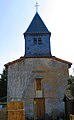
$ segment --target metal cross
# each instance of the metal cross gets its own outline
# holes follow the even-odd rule
[[[36,3],[35,8],[36,6],[36,12],[38,12],[38,6],[39,6],[37,2]]]

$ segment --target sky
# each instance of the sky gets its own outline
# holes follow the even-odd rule
[[[67,61],[72,62],[73,65],[69,71],[69,74],[74,74],[73,70],[74,66],[74,0],[35,0],[0,0],[0,72],[1,74],[4,67],[4,63],[5,64],[21,57],[22,56],[24,56],[25,50],[25,42],[23,34],[26,30],[31,22],[36,12],[36,8],[35,5],[37,1],[39,5],[38,9],[38,12],[46,26],[51,33],[51,49],[52,55]]]

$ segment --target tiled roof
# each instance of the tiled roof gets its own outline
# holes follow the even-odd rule
[[[41,18],[38,13],[36,13],[33,19],[25,33],[25,34],[38,33],[50,33],[51,34],[48,30]]]
[[[49,58],[50,60],[50,58],[57,61],[62,62],[69,65],[67,66],[70,68],[72,64],[72,63],[62,59],[58,58],[54,56],[48,57],[50,56],[39,57],[41,56],[37,57],[27,57],[23,56],[25,57],[20,57],[19,59],[12,61],[6,64],[5,63],[5,67],[9,67],[8,66],[16,63],[28,58]]]

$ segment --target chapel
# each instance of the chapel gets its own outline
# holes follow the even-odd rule
[[[64,105],[63,100],[64,94],[66,91],[67,85],[67,81],[69,77],[69,68],[70,68],[72,63],[54,56],[52,55],[51,50],[51,44],[50,40],[51,36],[51,33],[47,28],[40,16],[38,12],[36,12],[29,26],[25,32],[24,31],[25,47],[25,54],[21,57],[16,60],[10,62],[4,65],[7,67],[8,71],[8,75],[7,92],[7,98],[8,102],[15,101],[24,101],[25,105],[24,106],[25,112],[24,114],[25,118],[38,120],[42,119],[41,120],[47,119],[46,120],[50,119],[57,120],[58,118],[62,118],[63,120],[64,112]]]

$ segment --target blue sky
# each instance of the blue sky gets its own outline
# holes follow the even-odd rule
[[[33,18],[36,12],[36,8],[33,6],[36,4],[36,0],[0,0],[0,73],[1,73],[3,69],[3,65],[11,61],[19,58],[19,57],[24,55],[25,50],[24,43],[25,45],[24,40],[23,33],[25,32]],[[39,5],[38,12],[48,29],[50,32],[51,30],[51,49],[52,55],[74,63],[74,0],[37,0],[37,1]],[[70,75],[71,74],[73,73],[72,69],[74,66],[74,65],[73,65],[70,71]]]

